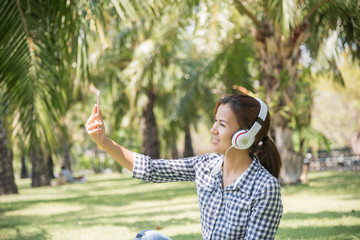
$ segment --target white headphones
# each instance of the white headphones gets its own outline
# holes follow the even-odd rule
[[[253,143],[254,143],[256,134],[258,133],[262,126],[263,121],[265,121],[267,114],[267,106],[264,102],[257,98],[256,99],[260,104],[260,111],[256,120],[252,127],[247,131],[242,129],[237,131],[233,136],[232,139],[232,145],[226,150],[224,158],[219,161],[214,167],[211,172],[211,175],[214,176],[218,174],[221,170],[223,162],[225,161],[228,150],[233,147],[237,149],[246,149],[250,148]]]
[[[267,114],[267,105],[262,101],[258,98],[255,99],[260,103],[260,111],[258,115],[257,119],[253,125],[248,131],[242,129],[238,131],[233,135],[232,140],[232,146],[237,149],[246,149],[250,148],[253,143],[254,143],[256,134],[258,133],[262,126],[263,121],[265,121]]]

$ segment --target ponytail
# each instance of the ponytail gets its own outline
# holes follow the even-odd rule
[[[256,150],[254,154],[255,155],[257,156],[260,162],[272,175],[278,179],[280,174],[280,169],[282,165],[280,155],[278,150],[274,142],[266,136],[258,145]]]

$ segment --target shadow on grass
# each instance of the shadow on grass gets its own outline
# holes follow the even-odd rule
[[[295,212],[287,213],[283,215],[282,221],[289,220],[297,220],[316,219],[339,219],[343,217],[355,217],[360,219],[360,212],[358,211],[340,212],[324,211],[326,212],[310,213],[303,213]]]
[[[48,234],[46,230],[42,229],[39,230],[41,231],[36,233],[30,234],[22,234],[17,231],[17,237],[14,239],[19,239],[36,240],[42,240],[51,239],[50,235]]]
[[[168,216],[173,216],[184,211],[193,211],[198,212],[198,208],[187,204],[186,202],[178,203],[184,205],[186,209],[179,209],[171,210],[169,205],[143,206],[132,206],[126,208],[128,212],[108,212],[105,214],[101,212],[94,212],[94,207],[101,206],[111,206],[106,201],[110,202],[117,207],[125,206],[134,201],[142,202],[140,201],[163,200],[170,200],[176,196],[171,196],[171,198],[160,198],[153,194],[148,197],[145,195],[134,200],[132,194],[129,194],[122,196],[122,200],[115,203],[115,200],[119,197],[118,195],[100,196],[107,199],[104,201],[91,201],[91,203],[87,205],[80,201],[76,201],[76,199],[71,199],[51,201],[45,201],[41,203],[69,203],[69,205],[74,205],[79,206],[80,210],[69,211],[62,213],[48,214],[42,215],[40,212],[39,215],[15,215],[3,216],[0,219],[0,227],[12,227],[28,225],[33,225],[35,219],[37,224],[44,224],[48,223],[55,224],[77,225],[80,220],[83,226],[85,225],[90,226],[95,225],[105,219],[107,219],[113,225],[127,226],[131,228],[135,225],[133,222],[129,223],[128,219],[140,219],[140,220],[136,222],[137,228],[143,228],[148,225],[152,225],[162,223],[161,221],[142,221],[141,219],[144,219],[167,215]],[[172,225],[199,222],[188,219],[175,219],[177,218],[164,221],[163,225]],[[162,210],[162,207],[167,207],[166,210]],[[182,192],[180,196],[185,196]],[[157,193],[161,195],[161,191]],[[32,202],[36,204],[40,202]],[[133,213],[134,209],[137,213]]]
[[[311,226],[309,223],[309,226],[296,226],[294,223],[294,227],[280,227],[278,231],[276,239],[359,239],[360,235],[360,225],[348,226],[341,225],[335,226]],[[305,222],[306,224],[306,220],[313,221],[311,220],[329,221],[333,221],[337,219],[348,218],[346,217],[360,218],[360,211],[339,212],[325,211],[324,212],[314,213],[288,213],[284,214],[282,221],[293,221],[293,220]]]
[[[130,208],[130,213],[124,212],[116,212],[117,207],[121,207],[126,206],[133,202],[150,201],[167,201],[179,197],[196,196],[195,184],[191,183],[185,183],[170,185],[165,184],[155,185],[130,178],[123,178],[121,179],[111,179],[107,180],[101,179],[90,179],[89,183],[81,184],[68,184],[63,186],[28,189],[24,195],[20,194],[14,197],[20,197],[14,201],[5,201],[0,204],[0,229],[20,229],[28,227],[37,229],[36,233],[26,233],[18,231],[16,239],[49,239],[47,232],[37,227],[42,226],[60,226],[63,228],[79,228],[103,225],[109,225],[125,227],[135,232],[145,229],[155,229],[159,226],[163,228],[174,226],[179,226],[193,223],[198,224],[200,220],[196,221],[190,218],[184,217],[172,217],[184,211],[199,211],[192,206],[183,210],[165,210],[153,209],[160,206],[140,206],[140,208],[144,208],[144,212],[131,213],[137,210],[132,205]],[[54,204],[54,208],[62,204],[76,206],[75,210],[71,210],[64,212],[51,214],[47,213],[32,214],[31,212],[25,215],[10,212],[20,210],[31,210],[33,206],[39,206],[39,204]],[[100,212],[95,212],[93,208],[102,207],[115,207],[114,213],[110,211]],[[187,202],[183,202],[184,206],[188,206]],[[158,222],[151,219],[160,219]]]
[[[88,205],[124,206],[134,201],[142,200],[146,201],[157,200],[170,200],[179,196],[183,197],[196,195],[196,190],[194,184],[179,185],[174,188],[169,188],[165,186],[161,188],[150,187],[153,183],[144,182],[130,178],[124,178],[122,179],[110,179],[110,181],[102,180],[90,180],[89,183],[81,184],[69,184],[62,186],[30,189],[36,193],[42,194],[42,191],[49,191],[48,196],[54,191],[54,196],[58,195],[58,198],[50,199],[37,199],[36,195],[33,200],[28,200],[9,202],[4,202],[0,204],[0,216],[8,212],[24,209],[28,208],[35,204],[46,203],[58,203]],[[118,193],[108,194],[106,193],[112,191],[124,188],[124,193]],[[101,186],[104,182],[108,185]],[[140,186],[136,191],[136,186]],[[61,189],[63,187],[67,188],[65,190]]]
[[[110,225],[124,227],[128,228],[131,232],[139,232],[145,229],[164,229],[179,226],[184,226],[190,224],[198,224],[200,228],[200,219],[193,220],[192,218],[184,217],[179,218],[173,217],[183,210],[163,211],[155,210],[150,212],[133,214],[134,213],[121,213],[121,212],[109,215],[101,213],[95,213],[90,209],[68,213],[45,216],[34,215],[26,216],[9,216],[0,220],[0,228],[9,229],[17,229],[29,227],[38,229],[41,226],[61,226],[61,228],[86,228],[97,227],[103,225]],[[41,231],[37,230],[37,233],[23,233],[17,232],[16,237],[10,239],[31,239],[40,239],[50,239],[46,231],[41,229]],[[201,235],[197,234],[184,234],[173,237],[172,240],[189,239],[201,239]],[[190,208],[185,211],[198,211],[198,209]],[[159,220],[152,220],[154,219],[161,219]]]
[[[39,228],[35,231],[31,232],[23,232],[18,229],[12,229],[13,234],[4,234],[2,235],[0,231],[0,239],[16,239],[23,240],[21,239],[28,240],[44,240],[51,239],[51,237],[47,231],[41,228]]]
[[[360,195],[357,191],[360,184],[360,171],[332,171],[330,172],[313,172],[310,176],[309,183],[305,184],[293,185],[288,185],[282,186],[282,190],[283,194],[288,196],[297,194],[301,192],[305,191],[309,193],[319,194],[323,194],[327,195],[330,193],[334,195],[348,194],[352,192],[353,194]]]
[[[176,235],[170,238],[173,240],[202,240],[202,235],[200,234],[179,234],[181,235]]]
[[[336,240],[355,239],[359,239],[360,235],[360,226],[337,226],[321,227],[308,226],[304,227],[291,228],[289,227],[279,229],[275,239],[280,239],[278,240],[285,239],[310,239],[325,240],[332,239]]]

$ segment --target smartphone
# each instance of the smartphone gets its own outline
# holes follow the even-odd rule
[[[99,114],[99,96],[100,92],[98,90],[97,92],[97,114]]]

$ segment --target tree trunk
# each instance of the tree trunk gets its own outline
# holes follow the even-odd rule
[[[71,149],[70,143],[69,145],[66,141],[63,145],[63,159],[62,166],[63,166],[71,171],[70,152],[70,147]]]
[[[301,154],[297,153],[293,150],[292,138],[293,132],[290,128],[281,126],[275,124],[274,131],[275,134],[273,138],[275,139],[280,155],[282,159],[282,167],[280,173],[280,182],[283,184],[295,184],[300,183],[300,176],[302,172],[303,166],[303,160]]]
[[[356,131],[351,139],[351,147],[354,154],[359,155],[360,155],[360,131]]]
[[[0,195],[11,194],[18,193],[17,187],[15,183],[12,163],[12,159],[11,155],[8,150],[7,143],[7,137],[5,131],[5,130],[2,125],[1,120],[0,122]]]
[[[191,136],[190,130],[189,126],[186,126],[185,131],[185,140],[184,153],[184,157],[189,157],[194,156],[194,152],[193,152]]]
[[[54,164],[53,165],[53,160],[51,155],[50,153],[47,159],[48,168],[49,172],[49,176],[52,180],[53,179],[55,178],[53,170]]]
[[[152,158],[156,159],[160,158],[159,146],[158,133],[158,128],[156,122],[155,116],[153,111],[155,102],[156,96],[152,88],[147,92],[148,102],[143,112],[142,123],[142,131],[143,135],[142,150],[143,154],[144,154],[151,157]]]
[[[179,154],[176,143],[176,139],[175,136],[171,136],[171,143],[172,157],[173,159],[177,159],[179,158]]]
[[[282,183],[289,184],[299,183],[302,169],[302,158],[300,154],[295,152],[293,147],[292,140],[293,130],[288,127],[291,118],[292,100],[296,98],[297,94],[297,68],[301,54],[300,45],[310,36],[306,31],[308,25],[297,26],[288,39],[284,38],[281,34],[280,30],[280,26],[274,26],[264,21],[255,32],[255,44],[260,64],[260,71],[262,75],[260,80],[265,92],[265,101],[269,104],[271,101],[273,106],[273,122],[271,131],[281,156],[283,165],[281,171],[280,176]]]
[[[51,180],[50,178],[50,174],[48,162],[46,160],[39,144],[34,144],[31,148],[30,156],[32,165],[32,181],[31,186],[34,187],[45,186],[50,185]]]
[[[26,164],[26,160],[25,155],[22,151],[21,156],[21,178],[28,178],[28,174]]]

